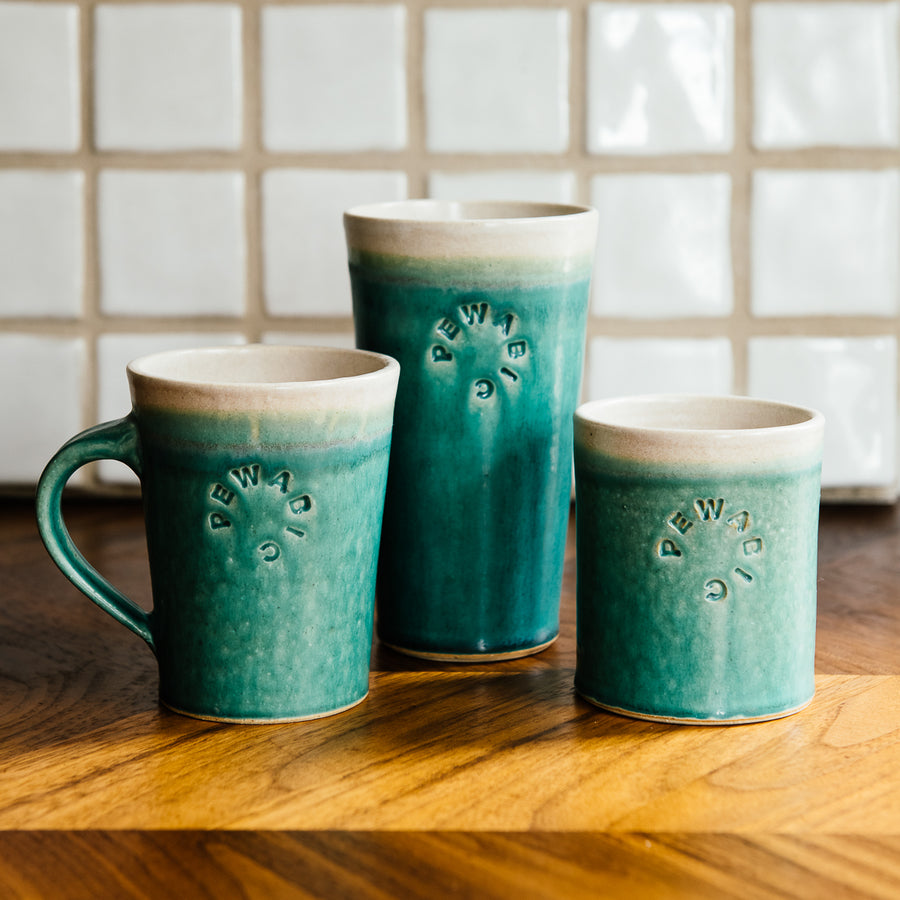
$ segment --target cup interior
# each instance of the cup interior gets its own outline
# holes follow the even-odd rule
[[[800,425],[813,421],[819,414],[810,409],[771,401],[735,396],[699,396],[655,395],[589,402],[578,410],[578,416],[587,422],[618,428],[670,431],[743,431]]]
[[[388,367],[392,361],[381,355],[359,350],[319,347],[251,345],[171,351],[152,355],[132,362],[128,368],[134,374],[148,378],[190,384],[248,385],[253,384],[287,384],[348,378],[376,373]]]
[[[473,221],[530,219],[577,215],[585,213],[588,208],[574,205],[521,201],[458,201],[410,200],[362,205],[349,210],[348,214],[355,217],[401,221],[436,222]]]

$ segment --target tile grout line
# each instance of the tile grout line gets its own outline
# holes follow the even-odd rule
[[[563,9],[568,15],[568,149],[558,154],[501,153],[443,154],[428,150],[424,63],[426,10],[443,7],[434,0],[413,0],[396,4],[406,11],[405,58],[407,141],[402,150],[335,153],[267,152],[263,142],[262,17],[266,6],[320,5],[321,0],[233,0],[240,12],[242,126],[237,150],[158,153],[147,151],[98,151],[93,143],[96,117],[94,81],[95,10],[104,0],[75,0],[78,15],[81,141],[75,153],[0,152],[0,168],[69,169],[82,172],[83,280],[82,313],[77,320],[13,317],[0,321],[0,327],[32,334],[81,337],[86,351],[81,413],[86,425],[97,421],[99,402],[99,345],[102,335],[148,331],[175,334],[190,331],[241,331],[253,341],[269,331],[349,331],[348,316],[272,315],[266,310],[263,178],[267,170],[284,168],[398,171],[406,176],[410,196],[427,195],[428,173],[440,170],[455,174],[490,169],[572,172],[576,187],[575,202],[590,203],[592,177],[601,174],[727,173],[732,181],[730,239],[734,308],[730,316],[671,320],[606,318],[589,313],[587,343],[595,336],[697,338],[726,336],[732,344],[735,393],[747,392],[749,343],[756,336],[862,337],[888,335],[900,344],[900,313],[889,317],[862,316],[754,317],[752,309],[752,197],[754,172],[759,168],[817,170],[900,168],[897,150],[873,147],[829,148],[809,147],[792,150],[757,150],[753,143],[752,0],[730,0],[734,13],[734,144],[728,153],[651,156],[591,154],[587,149],[589,0],[569,0],[556,4],[532,0],[491,3],[468,0],[453,5],[459,9]],[[234,317],[110,316],[103,315],[99,206],[102,171],[115,168],[166,171],[211,169],[241,172],[244,179],[243,225],[246,257],[243,314]],[[900,366],[896,366],[896,392],[900,398]]]

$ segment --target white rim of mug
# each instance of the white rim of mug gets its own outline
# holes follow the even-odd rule
[[[299,345],[249,344],[169,350],[138,358],[128,364],[127,369],[134,404],[195,411],[218,408],[222,402],[233,403],[262,411],[294,410],[299,401],[308,409],[343,407],[363,408],[368,405],[374,410],[392,401],[399,373],[399,363],[390,356],[360,349]],[[291,357],[342,357],[370,362],[371,368],[366,371],[303,380],[243,381],[223,378],[182,377],[155,369],[160,362],[197,357],[218,357],[224,360],[257,355],[274,356],[279,353]]]
[[[742,462],[755,463],[788,457],[801,457],[820,451],[825,420],[823,414],[812,408],[766,399],[727,395],[669,394],[650,394],[590,401],[579,406],[574,417],[577,441],[584,446],[620,458],[638,461],[717,463]],[[771,424],[713,427],[687,424],[679,426],[638,424],[614,413],[659,407],[675,408],[679,405],[688,411],[692,407],[729,407],[766,415]],[[781,421],[770,421],[777,416]]]
[[[516,223],[557,219],[569,219],[575,216],[594,213],[593,207],[584,205],[535,201],[505,200],[458,200],[414,199],[363,204],[347,209],[344,216],[361,220],[382,221],[420,225],[424,223],[439,225],[482,226],[488,223]],[[466,209],[499,210],[508,210],[508,214],[460,215]],[[444,214],[425,215],[429,211]],[[418,215],[410,214],[416,211],[423,213]]]
[[[337,348],[308,345],[247,344],[177,349],[150,354],[133,360],[127,366],[128,372],[153,382],[175,386],[279,389],[305,386],[316,387],[344,381],[376,378],[393,368],[399,368],[399,363],[391,357],[371,351],[349,348]],[[373,366],[370,370],[356,373],[323,378],[299,379],[284,379],[268,381],[248,381],[231,379],[178,377],[168,374],[158,374],[151,369],[153,365],[164,360],[202,356],[213,357],[271,355],[277,353],[293,356],[344,356],[348,358],[372,360]]]
[[[344,226],[350,257],[359,252],[444,263],[457,259],[513,259],[539,266],[550,260],[557,266],[562,259],[580,270],[589,266],[595,254],[598,211],[590,206],[521,201],[459,201],[409,200],[362,205],[344,212]]]

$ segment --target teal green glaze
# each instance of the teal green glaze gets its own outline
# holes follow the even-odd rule
[[[67,442],[57,453],[44,470],[36,492],[37,522],[42,539],[49,553],[62,572],[97,605],[131,630],[155,649],[149,615],[101,577],[74,545],[62,519],[61,506],[63,490],[68,480],[76,470],[87,463],[107,459],[116,459],[126,464],[136,472],[140,470],[137,442],[137,431],[130,417],[93,427]]]
[[[273,721],[315,717],[350,706],[366,696],[373,621],[375,574],[390,442],[391,409],[367,418],[340,413],[302,418],[262,413],[211,414],[144,409],[98,433],[123,436],[128,449],[119,453],[111,440],[98,446],[96,432],[74,439],[49,466],[39,493],[39,517],[48,547],[57,562],[71,570],[72,547],[62,523],[56,496],[69,473],[90,458],[126,458],[141,475],[154,606],[147,615],[125,600],[126,623],[147,640],[159,659],[161,702],[183,713],[216,719]],[[114,615],[119,594],[90,569],[82,569],[81,589]]]
[[[680,472],[634,462],[614,461],[576,445],[577,517],[577,691],[600,705],[645,716],[710,722],[773,717],[804,706],[813,696],[819,461],[816,456],[803,465],[775,466],[754,475],[739,471]]]
[[[384,642],[416,653],[454,655],[513,653],[546,644],[556,636],[571,474],[572,425],[582,366],[589,269],[557,271],[552,282],[510,281],[518,264],[487,261],[468,271],[463,288],[447,286],[445,267],[431,270],[421,261],[411,268],[424,280],[412,280],[410,264],[393,268],[383,256],[372,266],[361,266],[359,253],[350,265],[357,345],[394,356],[401,363],[378,581],[378,634]]]

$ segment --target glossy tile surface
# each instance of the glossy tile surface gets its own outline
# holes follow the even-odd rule
[[[406,195],[406,176],[399,172],[278,169],[265,172],[262,177],[264,292],[266,310],[273,315],[347,316],[351,314],[351,297],[342,216],[344,210],[357,204],[404,199]]]
[[[0,384],[7,387],[0,392],[0,421],[4,422],[0,434],[0,481],[9,484],[26,484],[35,482],[49,459],[66,440],[86,426],[81,419],[85,384],[86,348],[82,339],[0,332]],[[77,473],[72,483],[80,481]]]
[[[355,345],[354,335],[351,329],[343,332],[328,331],[324,332],[312,331],[271,331],[263,333],[261,337],[261,342],[266,344],[283,345],[321,346],[348,349],[353,349]]]
[[[265,145],[269,150],[332,151],[396,150],[405,147],[407,136],[406,69],[406,11],[404,5],[358,5],[332,4],[307,6],[269,6],[262,9],[263,124]]]
[[[822,476],[823,488],[874,485],[893,485],[897,476],[897,343],[893,336],[854,338],[779,337],[750,339],[749,347],[749,369],[748,388],[751,395],[811,406],[821,411],[826,419],[825,448]]]
[[[730,5],[715,3],[593,3],[588,6],[587,133],[588,150],[593,153],[646,155],[726,152],[733,146],[734,90],[734,11]]]
[[[596,176],[592,181],[591,197],[601,217],[593,282],[593,311],[597,315],[633,318],[676,318],[729,315],[732,308],[732,278],[730,236],[731,177],[723,174],[692,175],[628,174]]]
[[[163,151],[203,149],[236,149],[241,142],[242,114],[242,78],[241,9],[235,4],[176,3],[172,4],[137,3],[133,4],[100,4],[95,10],[95,140],[99,149]]]
[[[588,375],[583,394],[585,400],[601,399],[629,395],[665,393],[728,394],[733,393],[733,363],[731,342],[725,338],[698,339],[680,338],[600,338],[590,339],[588,351]]]
[[[570,203],[575,201],[576,184],[574,173],[565,172],[511,171],[507,170],[459,173],[432,172],[428,179],[428,194],[431,198],[443,200],[513,200]]]
[[[867,146],[894,147],[898,145],[898,109],[900,105],[900,47],[898,43],[898,2],[867,2],[851,3],[829,2],[795,3],[759,2],[752,4],[754,143],[759,148],[788,148],[808,146]]]
[[[82,312],[84,277],[84,174],[78,171],[27,170],[0,170],[0,317],[75,318]]]
[[[244,309],[246,258],[244,223],[244,175],[238,172],[204,171],[169,172],[108,170],[100,172],[98,206],[102,311],[107,314],[156,316],[239,315]]]
[[[70,152],[77,149],[81,139],[81,88],[79,66],[79,10],[75,4],[36,2],[2,2],[0,6],[0,151]]]
[[[868,315],[885,316],[897,314],[898,266],[900,174],[896,169],[878,171],[756,171],[753,181],[752,223],[752,312],[758,316]]]
[[[423,70],[427,145],[432,152],[527,152],[562,153],[569,144],[569,14],[562,9],[428,9],[425,13],[425,57]]]

